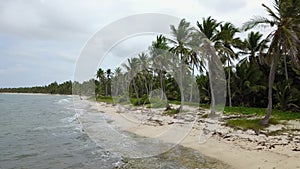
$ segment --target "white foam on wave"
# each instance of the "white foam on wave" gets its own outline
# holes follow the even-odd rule
[[[59,102],[60,104],[63,103],[70,103],[72,101],[71,98],[66,98],[58,100],[58,104]]]
[[[59,128],[67,128],[75,126],[71,124],[67,124],[67,125],[53,126],[40,126],[33,129],[32,128],[33,131],[48,130],[53,130]]]

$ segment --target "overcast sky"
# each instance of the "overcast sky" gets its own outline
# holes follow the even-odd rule
[[[73,80],[74,72],[77,59],[88,40],[98,31],[111,23],[128,16],[136,14],[149,13],[159,13],[171,15],[180,18],[185,18],[195,26],[196,20],[201,21],[203,17],[211,16],[219,21],[229,21],[238,26],[256,15],[266,16],[266,13],[260,4],[264,3],[270,6],[273,0],[229,0],[225,1],[221,0],[150,0],[92,0],[0,0],[0,56],[1,60],[0,65],[0,87],[14,87],[44,85],[48,84],[54,81],[61,82],[68,80]],[[134,37],[125,41],[114,50],[114,54],[108,54],[100,67],[106,68],[118,65],[122,62],[114,57],[123,53],[125,49],[137,47],[137,50],[141,50],[141,46],[145,51],[153,39],[154,35],[143,35],[143,37]]]

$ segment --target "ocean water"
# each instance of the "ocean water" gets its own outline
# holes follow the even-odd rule
[[[229,168],[228,166],[216,160],[204,156],[193,150],[178,146],[169,151],[159,155],[147,158],[128,159],[115,152],[107,151],[105,142],[95,144],[83,130],[78,118],[81,114],[96,111],[90,108],[88,104],[82,104],[71,96],[49,95],[19,94],[0,94],[0,169],[97,169],[112,169],[116,167],[126,169],[137,168],[151,169],[160,168],[190,169],[199,168]],[[75,101],[76,107],[73,106]],[[107,124],[102,125],[107,127]]]
[[[0,168],[3,169],[17,168],[40,169],[55,168],[59,169],[68,168],[113,168],[116,163],[120,162],[121,158],[117,155],[107,151],[102,147],[92,142],[85,133],[82,132],[81,127],[77,119],[78,115],[81,111],[79,107],[75,112],[73,104],[73,98],[70,96],[44,95],[18,94],[0,94]],[[86,108],[82,105],[82,111]]]

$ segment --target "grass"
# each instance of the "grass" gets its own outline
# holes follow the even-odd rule
[[[172,109],[165,111],[164,114],[169,115],[174,115],[178,113],[178,110],[176,109]]]
[[[199,106],[199,103],[193,102],[184,102],[183,106],[184,105],[186,105],[191,106],[204,108],[209,109],[210,107],[210,105],[208,104],[200,104]],[[169,100],[170,105],[171,104],[180,105],[181,103],[181,101],[175,100]]]
[[[255,115],[261,117],[263,117],[266,113],[266,108],[262,108],[244,107],[225,107],[224,110],[224,114],[236,114],[251,115]],[[277,110],[279,109],[273,109],[272,114],[272,118],[273,118],[277,120],[299,120],[300,118],[300,112],[296,112]]]
[[[260,123],[261,119],[234,119],[232,120],[228,120],[226,124],[228,125],[226,126],[234,127],[232,128],[246,130],[251,129],[257,131],[265,128],[267,126],[264,126],[260,125]],[[269,124],[271,124],[275,125],[280,123],[279,121],[273,118],[271,118],[269,122]]]
[[[96,98],[96,101],[101,102],[110,103],[114,103],[112,97],[110,96],[100,96]]]
[[[235,114],[250,115],[254,115],[258,116],[258,118],[262,118],[266,113],[266,108],[242,107],[243,106],[241,106],[239,107],[225,107],[224,110],[224,114]],[[296,112],[277,110],[279,109],[273,109],[272,114],[272,119],[277,120],[275,121],[286,120],[300,120],[300,112]],[[140,104],[147,104],[149,108],[152,107],[164,107],[165,103],[160,102],[156,102],[151,105],[150,105],[148,100],[144,98],[142,98],[139,100],[135,98],[131,98],[130,100],[131,104],[138,106],[138,101],[140,101]],[[96,101],[110,103],[114,103],[113,97],[109,96],[100,96],[96,98]],[[181,103],[180,101],[172,100],[170,100],[169,103],[172,104],[180,105]],[[199,106],[199,103],[191,103],[187,102],[189,103],[184,103],[184,105],[195,106]],[[200,107],[205,108],[210,108],[210,104],[200,104]],[[121,99],[125,99],[123,98],[114,98],[116,102],[121,102]],[[129,104],[129,102],[125,100],[125,101],[124,104]],[[176,114],[171,112],[170,112],[166,114]],[[254,123],[254,121],[252,121],[248,123]],[[232,122],[229,123],[233,124]]]
[[[224,114],[234,114],[251,115],[255,115],[258,117],[255,119],[241,119],[243,118],[237,119],[232,119],[227,121],[227,126],[233,127],[233,128],[245,130],[249,129],[256,130],[254,131],[260,130],[266,127],[261,125],[260,124],[261,119],[265,116],[266,112],[266,109],[264,108],[241,107],[225,107],[224,112]],[[272,112],[271,119],[269,120],[269,124],[273,124],[274,125],[278,124],[282,124],[286,123],[283,121],[292,120],[300,120],[300,113],[298,112],[284,111],[276,109],[275,108]]]

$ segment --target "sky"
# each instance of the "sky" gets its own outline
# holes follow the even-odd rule
[[[197,21],[201,21],[204,18],[211,16],[219,21],[229,21],[239,27],[245,22],[257,15],[262,16],[267,16],[266,12],[260,4],[264,3],[270,7],[272,4],[272,0],[209,0],[138,0],[25,0],[0,0],[0,88],[11,87],[38,86],[43,86],[55,81],[59,83],[69,80],[74,80],[79,66],[78,62],[84,62],[88,53],[84,52],[88,45],[97,42],[95,36],[102,38],[106,35],[107,44],[113,45],[104,49],[109,49],[104,56],[100,56],[95,60],[86,61],[86,65],[91,64],[95,65],[90,70],[95,71],[99,66],[104,69],[113,68],[122,64],[129,56],[148,49],[148,47],[155,38],[156,34],[142,34],[128,37],[121,39],[116,39],[118,43],[109,42],[109,37],[114,40],[113,36],[119,33],[128,31],[132,26],[141,23],[141,29],[145,29],[154,30],[158,27],[164,26],[168,24],[163,22],[159,23],[158,19],[153,22],[145,23],[141,20],[136,22],[131,22],[127,20],[119,27],[108,27],[127,17],[148,13],[155,13],[165,15],[169,15],[178,18],[184,18],[195,26]],[[100,34],[106,28],[112,32]],[[101,43],[96,45],[93,49],[102,48]],[[91,77],[95,74],[88,73]]]

